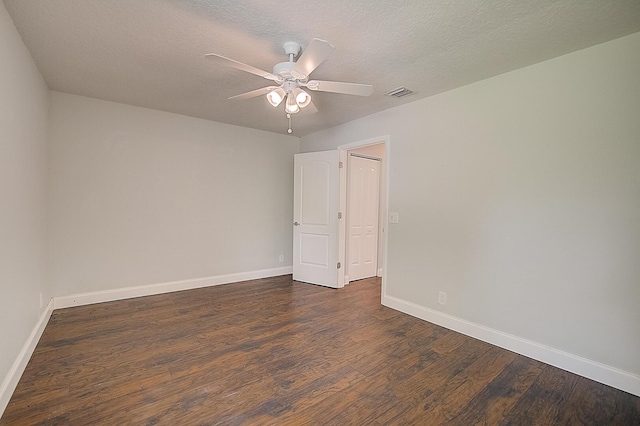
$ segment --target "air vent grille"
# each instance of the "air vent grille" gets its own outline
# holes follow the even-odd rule
[[[392,90],[385,93],[385,95],[393,97],[401,98],[402,97],[414,94],[415,93],[411,90],[405,87],[399,87],[397,88]]]

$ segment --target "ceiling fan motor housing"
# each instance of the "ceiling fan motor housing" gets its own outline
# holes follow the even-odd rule
[[[298,72],[294,68],[296,62],[283,62],[276,64],[273,68],[273,74],[280,76],[284,80],[290,79],[301,80],[306,80],[307,76]]]
[[[281,77],[285,80],[289,78],[294,78],[292,72],[295,62],[282,62],[277,64],[273,68],[273,74]]]

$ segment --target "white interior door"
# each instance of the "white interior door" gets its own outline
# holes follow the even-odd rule
[[[294,167],[295,171],[294,182],[293,267],[293,279],[299,281],[337,288],[338,284],[338,218],[339,196],[339,152],[335,150],[300,154],[295,154]]]
[[[348,280],[353,281],[377,275],[378,241],[379,184],[380,180],[380,161],[351,155],[350,154],[348,168],[347,236],[348,234],[347,244]]]

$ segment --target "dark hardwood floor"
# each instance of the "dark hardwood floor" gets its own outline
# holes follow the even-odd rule
[[[640,398],[380,306],[380,283],[378,279],[361,280],[339,291],[296,282],[286,276],[54,311],[42,337],[2,418],[0,424],[163,424],[174,425],[219,424],[307,424],[330,425],[411,424],[441,425],[505,424],[522,425],[535,424],[640,425]]]

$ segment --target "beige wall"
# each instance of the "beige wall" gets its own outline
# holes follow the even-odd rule
[[[65,295],[290,266],[292,262],[292,232],[293,156],[300,149],[298,138],[56,92],[52,92],[51,173],[51,279],[55,295]],[[278,263],[279,254],[285,254],[285,263]]]
[[[640,376],[640,284],[640,46],[639,33],[370,116],[301,139],[302,152],[322,150],[383,135],[390,135],[390,210],[399,212],[400,222],[389,226],[387,291],[390,296],[632,373]],[[448,292],[448,305],[438,305],[438,291]]]
[[[48,112],[48,91],[43,79],[32,60],[3,4],[0,2],[0,343],[0,383],[5,383],[12,365],[37,322],[42,311],[40,304],[40,293],[46,305],[51,295],[45,280],[47,240],[46,220],[47,214],[46,169]],[[4,407],[0,405],[0,414]]]

